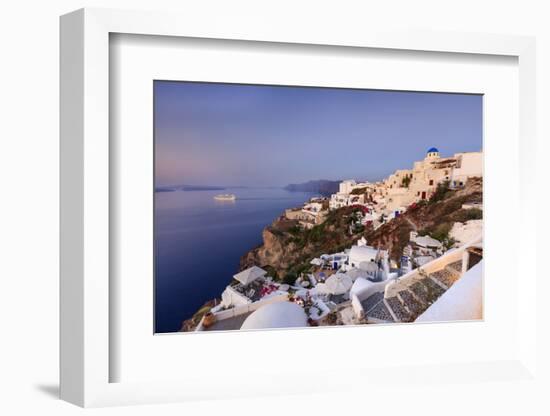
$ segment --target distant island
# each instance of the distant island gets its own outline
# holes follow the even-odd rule
[[[328,196],[337,192],[339,188],[339,183],[342,181],[322,180],[311,180],[305,183],[295,184],[290,184],[284,187],[285,190],[293,192],[313,192],[318,193],[324,196]]]
[[[190,185],[182,185],[178,187],[179,190],[186,191],[208,191],[217,190],[215,191],[221,190],[225,190],[226,188],[227,187],[217,186],[210,186]]]
[[[173,186],[156,187],[154,192],[165,192],[186,191],[213,191],[224,190],[228,188],[221,186],[213,186],[191,185],[177,185]]]

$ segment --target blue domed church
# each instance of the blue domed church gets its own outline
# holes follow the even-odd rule
[[[426,158],[432,159],[433,158],[439,158],[440,156],[439,150],[437,148],[433,147],[431,147],[427,152]]]

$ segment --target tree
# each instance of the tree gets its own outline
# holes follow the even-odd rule
[[[294,285],[296,278],[297,280],[297,275],[296,273],[291,271],[286,274],[283,280],[283,282],[290,285]]]
[[[449,186],[450,182],[448,181],[445,181],[438,183],[437,187],[434,193],[430,199],[430,202],[433,203],[443,200],[449,190]]]
[[[350,193],[352,195],[361,195],[366,193],[367,191],[367,187],[360,187],[362,188],[357,188],[353,189]]]

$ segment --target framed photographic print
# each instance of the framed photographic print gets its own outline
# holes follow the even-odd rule
[[[282,28],[245,21],[237,33],[232,22],[206,27],[186,15],[86,9],[61,17],[61,203],[62,207],[61,316],[61,396],[84,407],[124,404],[378,388],[398,378],[405,385],[453,380],[526,380],[535,370],[536,325],[528,319],[537,306],[532,291],[538,277],[527,242],[533,240],[534,216],[521,216],[522,227],[506,228],[506,239],[501,234],[511,212],[523,212],[532,196],[529,175],[533,168],[534,42],[530,38],[473,34],[386,33],[373,30],[360,35],[314,28],[306,34],[297,27]],[[516,241],[514,255],[500,262],[511,241]],[[519,264],[524,284],[518,285]],[[310,382],[337,379],[338,383]]]
[[[154,80],[155,201],[155,333],[238,330],[482,319],[483,196],[482,95],[214,83]]]

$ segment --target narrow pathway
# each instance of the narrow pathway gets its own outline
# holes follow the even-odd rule
[[[417,226],[410,218],[406,217],[405,217],[405,219],[413,229],[416,233],[418,230]]]

